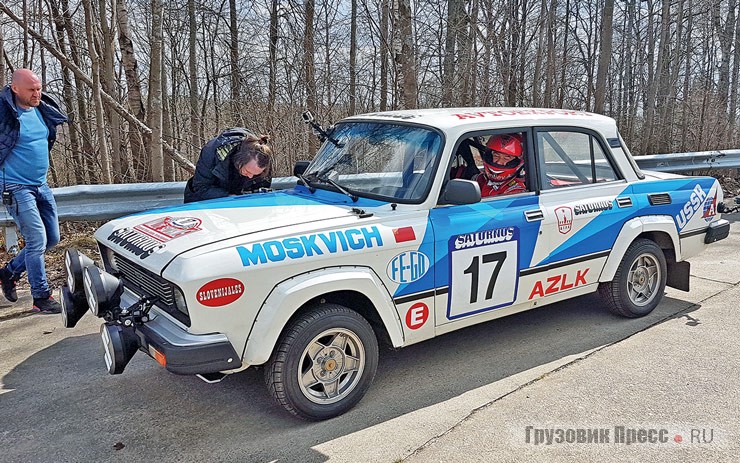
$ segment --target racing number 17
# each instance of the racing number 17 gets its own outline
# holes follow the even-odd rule
[[[485,297],[486,300],[492,299],[494,287],[502,266],[505,260],[507,255],[506,251],[502,251],[482,255],[482,260],[483,264],[496,263],[488,284]],[[470,303],[473,304],[477,302],[478,296],[478,290],[480,270],[480,256],[475,256],[472,260],[471,264],[462,273],[471,275],[471,280]]]

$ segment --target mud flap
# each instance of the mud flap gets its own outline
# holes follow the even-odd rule
[[[673,288],[688,292],[689,288],[690,262],[685,261],[681,262],[667,262],[667,278],[666,285]]]

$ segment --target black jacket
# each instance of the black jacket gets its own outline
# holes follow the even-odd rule
[[[20,124],[19,119],[20,115],[16,107],[15,102],[14,95],[11,89],[10,85],[6,85],[0,94],[0,165],[2,165],[7,157],[12,151],[18,141],[20,133]],[[56,139],[56,127],[60,124],[67,122],[67,117],[62,110],[57,102],[49,95],[42,93],[41,102],[38,108],[43,119],[48,128],[48,145],[50,152]]]
[[[184,194],[184,203],[242,194],[262,188],[269,188],[271,183],[271,177],[266,175],[257,176],[250,179],[240,175],[234,166],[232,160],[232,155],[239,147],[243,139],[252,132],[242,128],[232,128],[226,130],[206,144],[202,149],[196,165],[195,175],[187,183]]]

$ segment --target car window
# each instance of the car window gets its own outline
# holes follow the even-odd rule
[[[400,124],[360,122],[340,123],[330,134],[337,143],[326,141],[307,170],[305,176],[318,188],[336,188],[324,179],[340,184],[342,188],[360,196],[377,197],[384,200],[402,202],[420,202],[424,199],[432,181],[436,164],[443,146],[443,139],[439,132],[426,128]]]
[[[460,140],[453,156],[449,174],[450,179],[459,178],[477,181],[480,187],[482,199],[498,196],[527,192],[526,181],[527,137],[526,132],[516,130],[498,131],[479,132],[472,136],[467,136]]]
[[[540,173],[541,189],[549,189],[612,181],[619,178],[598,138],[592,133],[570,130],[539,130],[537,134],[537,150],[541,168]]]

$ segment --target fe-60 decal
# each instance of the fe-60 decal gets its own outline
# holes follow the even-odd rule
[[[453,319],[512,304],[516,298],[518,279],[519,231],[517,227],[507,227],[451,237],[449,242],[450,252],[450,272],[451,278],[447,312],[448,319]]]

